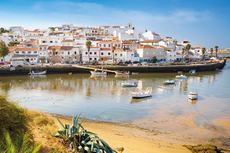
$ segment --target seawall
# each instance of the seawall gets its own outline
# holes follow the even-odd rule
[[[115,70],[121,70],[133,72],[146,73],[177,73],[178,71],[187,72],[188,72],[193,69],[197,71],[197,72],[206,71],[212,71],[219,70],[223,69],[226,63],[226,60],[222,60],[222,61],[218,63],[202,64],[182,65],[177,65],[157,66],[113,66],[107,65],[89,66],[92,68],[96,67],[98,68],[103,67],[104,69]],[[38,66],[34,67],[16,67],[15,70],[11,71],[9,67],[7,68],[0,68],[0,76],[7,76],[24,75],[28,75],[28,74],[30,70],[31,69],[35,71],[42,70],[47,70],[47,74],[67,74],[71,72],[74,73],[90,73],[88,72],[93,70],[87,68],[89,68],[90,67],[85,66],[86,68],[80,68],[76,66],[78,65],[67,65],[63,66],[50,66],[42,67]]]

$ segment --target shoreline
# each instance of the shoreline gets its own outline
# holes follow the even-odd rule
[[[217,118],[210,121],[213,124],[204,124],[197,126],[194,121],[194,119],[197,114],[186,114],[183,116],[165,117],[154,119],[146,119],[136,120],[129,122],[110,122],[106,121],[92,120],[85,118],[83,123],[83,127],[89,131],[97,133],[99,137],[106,141],[113,148],[119,148],[123,147],[125,150],[124,152],[129,152],[133,153],[144,152],[148,153],[153,152],[191,152],[187,149],[181,145],[185,145],[211,144],[216,146],[222,150],[227,150],[230,144],[230,121],[230,114],[226,117],[222,118]],[[62,122],[71,124],[72,120],[72,116],[60,115],[57,114],[58,118],[61,119]],[[61,128],[55,116],[56,114],[51,114],[54,118],[57,125]],[[162,114],[163,112],[159,113]]]
[[[219,62],[214,63],[198,64],[188,64],[184,63],[184,65],[157,65],[153,64],[145,66],[112,66],[106,65],[86,66],[80,66],[76,64],[70,65],[67,64],[63,65],[52,66],[32,67],[27,67],[29,66],[23,67],[18,67],[14,70],[10,72],[10,68],[1,68],[0,71],[0,76],[13,76],[24,75],[28,75],[30,69],[35,70],[33,71],[47,70],[47,74],[67,74],[71,73],[75,74],[82,73],[89,73],[92,69],[104,67],[102,68],[115,71],[119,70],[120,71],[126,71],[142,73],[178,73],[178,71],[187,73],[191,70],[193,69],[197,72],[210,71],[214,71],[223,69],[226,64],[226,59]]]

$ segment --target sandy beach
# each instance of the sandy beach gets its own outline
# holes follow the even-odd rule
[[[98,134],[98,136],[104,140],[113,148],[117,151],[124,147],[123,153],[151,153],[155,152],[163,153],[174,152],[187,153],[192,152],[186,148],[181,145],[186,144],[192,145],[205,144],[211,144],[215,145],[220,149],[224,150],[228,152],[230,142],[229,138],[230,130],[230,121],[229,123],[230,116],[228,117],[217,119],[211,121],[212,125],[205,125],[195,126],[193,118],[197,114],[191,114],[190,116],[182,117],[161,118],[157,120],[150,119],[148,120],[140,120],[134,121],[127,123],[119,123],[99,121],[85,119],[83,123],[83,127],[87,130]],[[64,123],[72,123],[71,117],[65,116],[59,116],[59,119]],[[53,117],[57,125],[61,128],[60,124],[58,122],[55,117]]]

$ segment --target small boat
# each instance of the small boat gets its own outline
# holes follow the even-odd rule
[[[122,87],[137,87],[137,84],[134,82],[128,82],[124,83],[121,83]]]
[[[176,81],[172,80],[173,81],[165,81],[164,84],[166,85],[170,85],[175,84]]]
[[[145,91],[135,92],[131,92],[132,99],[133,98],[140,98],[151,97],[152,95],[152,89],[153,88],[149,87],[148,88],[147,87]]]
[[[118,75],[130,75],[130,72],[128,71],[123,72],[121,71],[115,71],[115,74]]]
[[[46,71],[36,72],[32,71],[27,74],[31,75],[46,75]]]
[[[132,75],[139,74],[139,72],[132,72]]]
[[[102,70],[103,71],[100,71],[96,69],[94,71],[90,71],[92,75],[98,76],[103,75],[107,75],[107,72]]]
[[[198,98],[198,94],[195,92],[190,92],[188,96],[190,98],[188,99],[194,100]]]
[[[192,69],[194,70],[190,70],[189,73],[194,74],[196,73],[196,70]]]
[[[187,76],[180,74],[182,75],[178,75],[177,74],[176,79],[187,79]]]

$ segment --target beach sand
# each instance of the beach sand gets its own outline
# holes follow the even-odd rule
[[[123,153],[163,153],[174,152],[187,153],[192,152],[181,145],[185,144],[193,145],[204,144],[211,144],[215,145],[219,148],[225,150],[229,149],[230,142],[229,138],[230,132],[230,116],[209,121],[211,123],[202,123],[197,126],[194,122],[194,117],[198,114],[190,114],[190,116],[186,115],[187,116],[160,117],[156,120],[157,119],[148,119],[138,120],[126,123],[118,123],[93,120],[85,119],[83,123],[83,127],[87,130],[96,133],[101,138],[107,142],[113,149],[118,150],[120,148],[124,148]],[[72,117],[64,116],[59,116],[60,120],[64,123],[72,123]],[[55,123],[61,128],[61,126],[58,122],[54,116]]]

